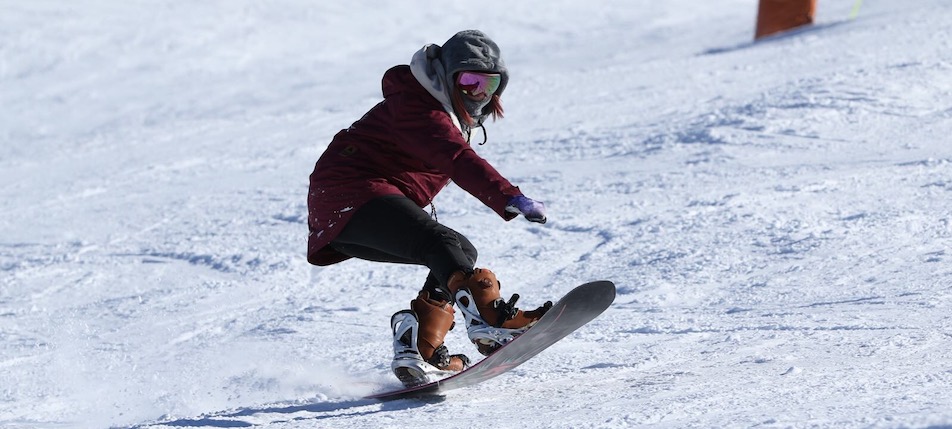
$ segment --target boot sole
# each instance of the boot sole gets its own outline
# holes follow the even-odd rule
[[[396,377],[407,387],[412,387],[429,383],[435,380],[456,374],[459,371],[453,371],[441,370],[429,364],[417,359],[395,359],[392,365],[392,370]]]
[[[396,376],[405,387],[413,387],[428,383],[429,380],[426,374],[411,368],[403,367],[395,368],[392,370]]]

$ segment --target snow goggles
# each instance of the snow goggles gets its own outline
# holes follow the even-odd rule
[[[465,71],[458,74],[456,81],[458,87],[464,94],[476,99],[480,99],[493,95],[499,88],[501,81],[501,75],[494,73],[488,73]]]

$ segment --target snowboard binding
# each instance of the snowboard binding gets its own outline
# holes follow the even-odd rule
[[[450,289],[455,291],[454,297],[465,320],[468,336],[481,354],[488,356],[520,335],[533,326],[552,306],[551,300],[533,311],[522,311],[515,306],[519,299],[519,294],[513,294],[507,302],[500,297],[500,283],[489,269],[477,269],[468,277],[461,272],[453,275],[449,282]]]
[[[391,364],[392,371],[403,384],[408,387],[427,383],[463,370],[471,365],[467,356],[460,354],[451,355],[443,342],[446,332],[452,328],[454,311],[448,302],[430,299],[426,291],[420,293],[419,297],[411,302],[411,310],[398,311],[391,318],[391,327],[393,331],[393,341],[394,357]]]

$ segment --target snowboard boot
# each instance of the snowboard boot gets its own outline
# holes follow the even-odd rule
[[[500,284],[493,273],[487,269],[476,268],[471,275],[460,271],[452,274],[448,282],[448,287],[453,293],[466,322],[468,335],[481,354],[488,356],[534,325],[552,306],[551,300],[535,310],[524,311],[515,307],[520,295],[514,293],[507,303],[500,296]]]
[[[430,299],[427,291],[421,291],[417,299],[411,300],[411,310],[403,310],[394,314],[390,320],[394,335],[393,345],[394,357],[391,366],[392,370],[399,380],[407,387],[425,384],[453,373],[461,371],[469,366],[470,361],[464,354],[450,355],[444,343],[444,337],[453,326],[454,310],[448,302]]]

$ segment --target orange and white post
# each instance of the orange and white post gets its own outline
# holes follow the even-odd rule
[[[759,4],[755,40],[782,32],[790,30],[813,23],[817,0],[760,0]]]

